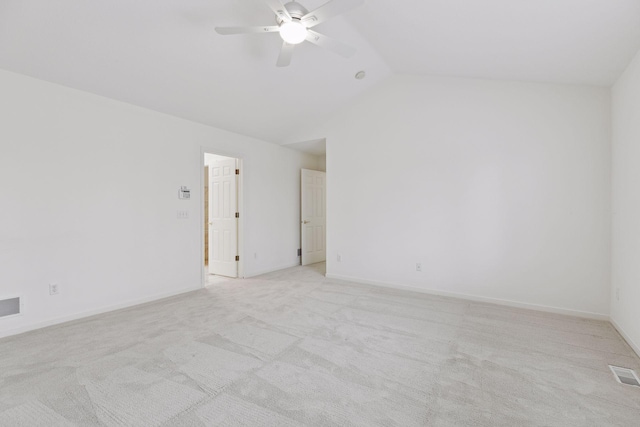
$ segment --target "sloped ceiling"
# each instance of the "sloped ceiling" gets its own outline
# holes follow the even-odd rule
[[[368,0],[368,4],[355,14],[350,15],[350,21],[384,58],[395,73],[432,74],[526,81],[609,86],[614,83],[640,48],[640,0],[439,0],[391,2],[384,0]]]
[[[0,0],[0,68],[60,84],[280,144],[295,131],[324,122],[338,109],[394,72],[417,74],[443,74],[473,77],[580,84],[612,85],[640,46],[640,0],[539,0],[531,2],[508,0],[411,0],[405,1],[369,0],[360,8],[318,26],[317,30],[358,48],[355,58],[345,59],[306,43],[297,48],[290,68],[274,67],[281,43],[278,34],[223,36],[214,33],[214,26],[271,25],[275,17],[262,0]],[[302,0],[309,11],[323,4],[326,0]],[[364,80],[356,80],[353,75],[362,69],[368,73]]]

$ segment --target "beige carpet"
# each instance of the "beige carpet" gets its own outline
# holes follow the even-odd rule
[[[298,267],[251,279],[230,281],[177,297],[0,340],[0,425],[7,426],[163,426],[356,426],[640,426],[640,389],[617,384],[606,365],[613,364],[640,370],[640,361],[607,323],[353,284],[325,279],[323,263],[309,268]]]

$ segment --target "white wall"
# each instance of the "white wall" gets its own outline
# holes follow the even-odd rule
[[[24,315],[0,320],[0,337],[54,322],[200,287],[202,271],[201,248],[202,147],[214,152],[243,158],[244,186],[245,276],[297,264],[299,241],[299,169],[316,167],[317,159],[303,153],[90,94],[11,73],[0,71],[0,290],[0,295],[21,295],[24,300]],[[182,184],[192,189],[192,201],[178,200],[178,189]],[[59,282],[60,295],[48,296],[49,282]],[[190,219],[177,220],[178,209],[189,210]]]
[[[326,153],[325,155],[317,156],[317,170],[322,171],[326,171]]]
[[[612,257],[612,289],[611,318],[615,325],[640,355],[640,276],[640,52],[612,89],[613,145],[613,234]]]
[[[327,137],[328,227],[328,272],[330,276],[416,288],[425,291],[456,294],[567,313],[606,318],[609,312],[610,286],[610,97],[608,88],[516,83],[439,77],[394,76],[348,109],[336,113],[335,119],[304,139]],[[422,272],[416,272],[416,262],[422,263]],[[339,252],[343,262],[335,262]]]

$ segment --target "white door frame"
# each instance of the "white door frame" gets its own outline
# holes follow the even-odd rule
[[[205,251],[204,232],[205,234],[204,219],[205,200],[203,196],[204,192],[204,161],[205,153],[213,154],[237,159],[240,172],[237,184],[237,202],[239,215],[238,226],[238,254],[240,258],[238,262],[238,278],[244,278],[244,196],[243,186],[244,166],[243,158],[238,154],[201,146],[198,164],[200,181],[198,186],[200,197],[200,212],[199,216],[200,223],[199,227],[200,237],[200,258],[201,286],[205,288],[207,281],[204,263]]]

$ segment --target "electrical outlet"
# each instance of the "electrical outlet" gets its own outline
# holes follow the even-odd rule
[[[337,262],[341,262],[341,254],[337,254]]]
[[[616,301],[619,301],[620,297],[620,288],[616,288]]]
[[[59,293],[59,285],[56,283],[53,283],[49,284],[49,291],[50,295],[58,295]]]
[[[178,210],[177,213],[177,219],[188,219],[189,217],[189,211],[187,210]]]
[[[416,263],[416,270],[417,272],[421,272],[422,270],[422,264],[420,263]]]
[[[254,253],[254,259],[257,259],[258,258],[258,254],[256,253]]]

